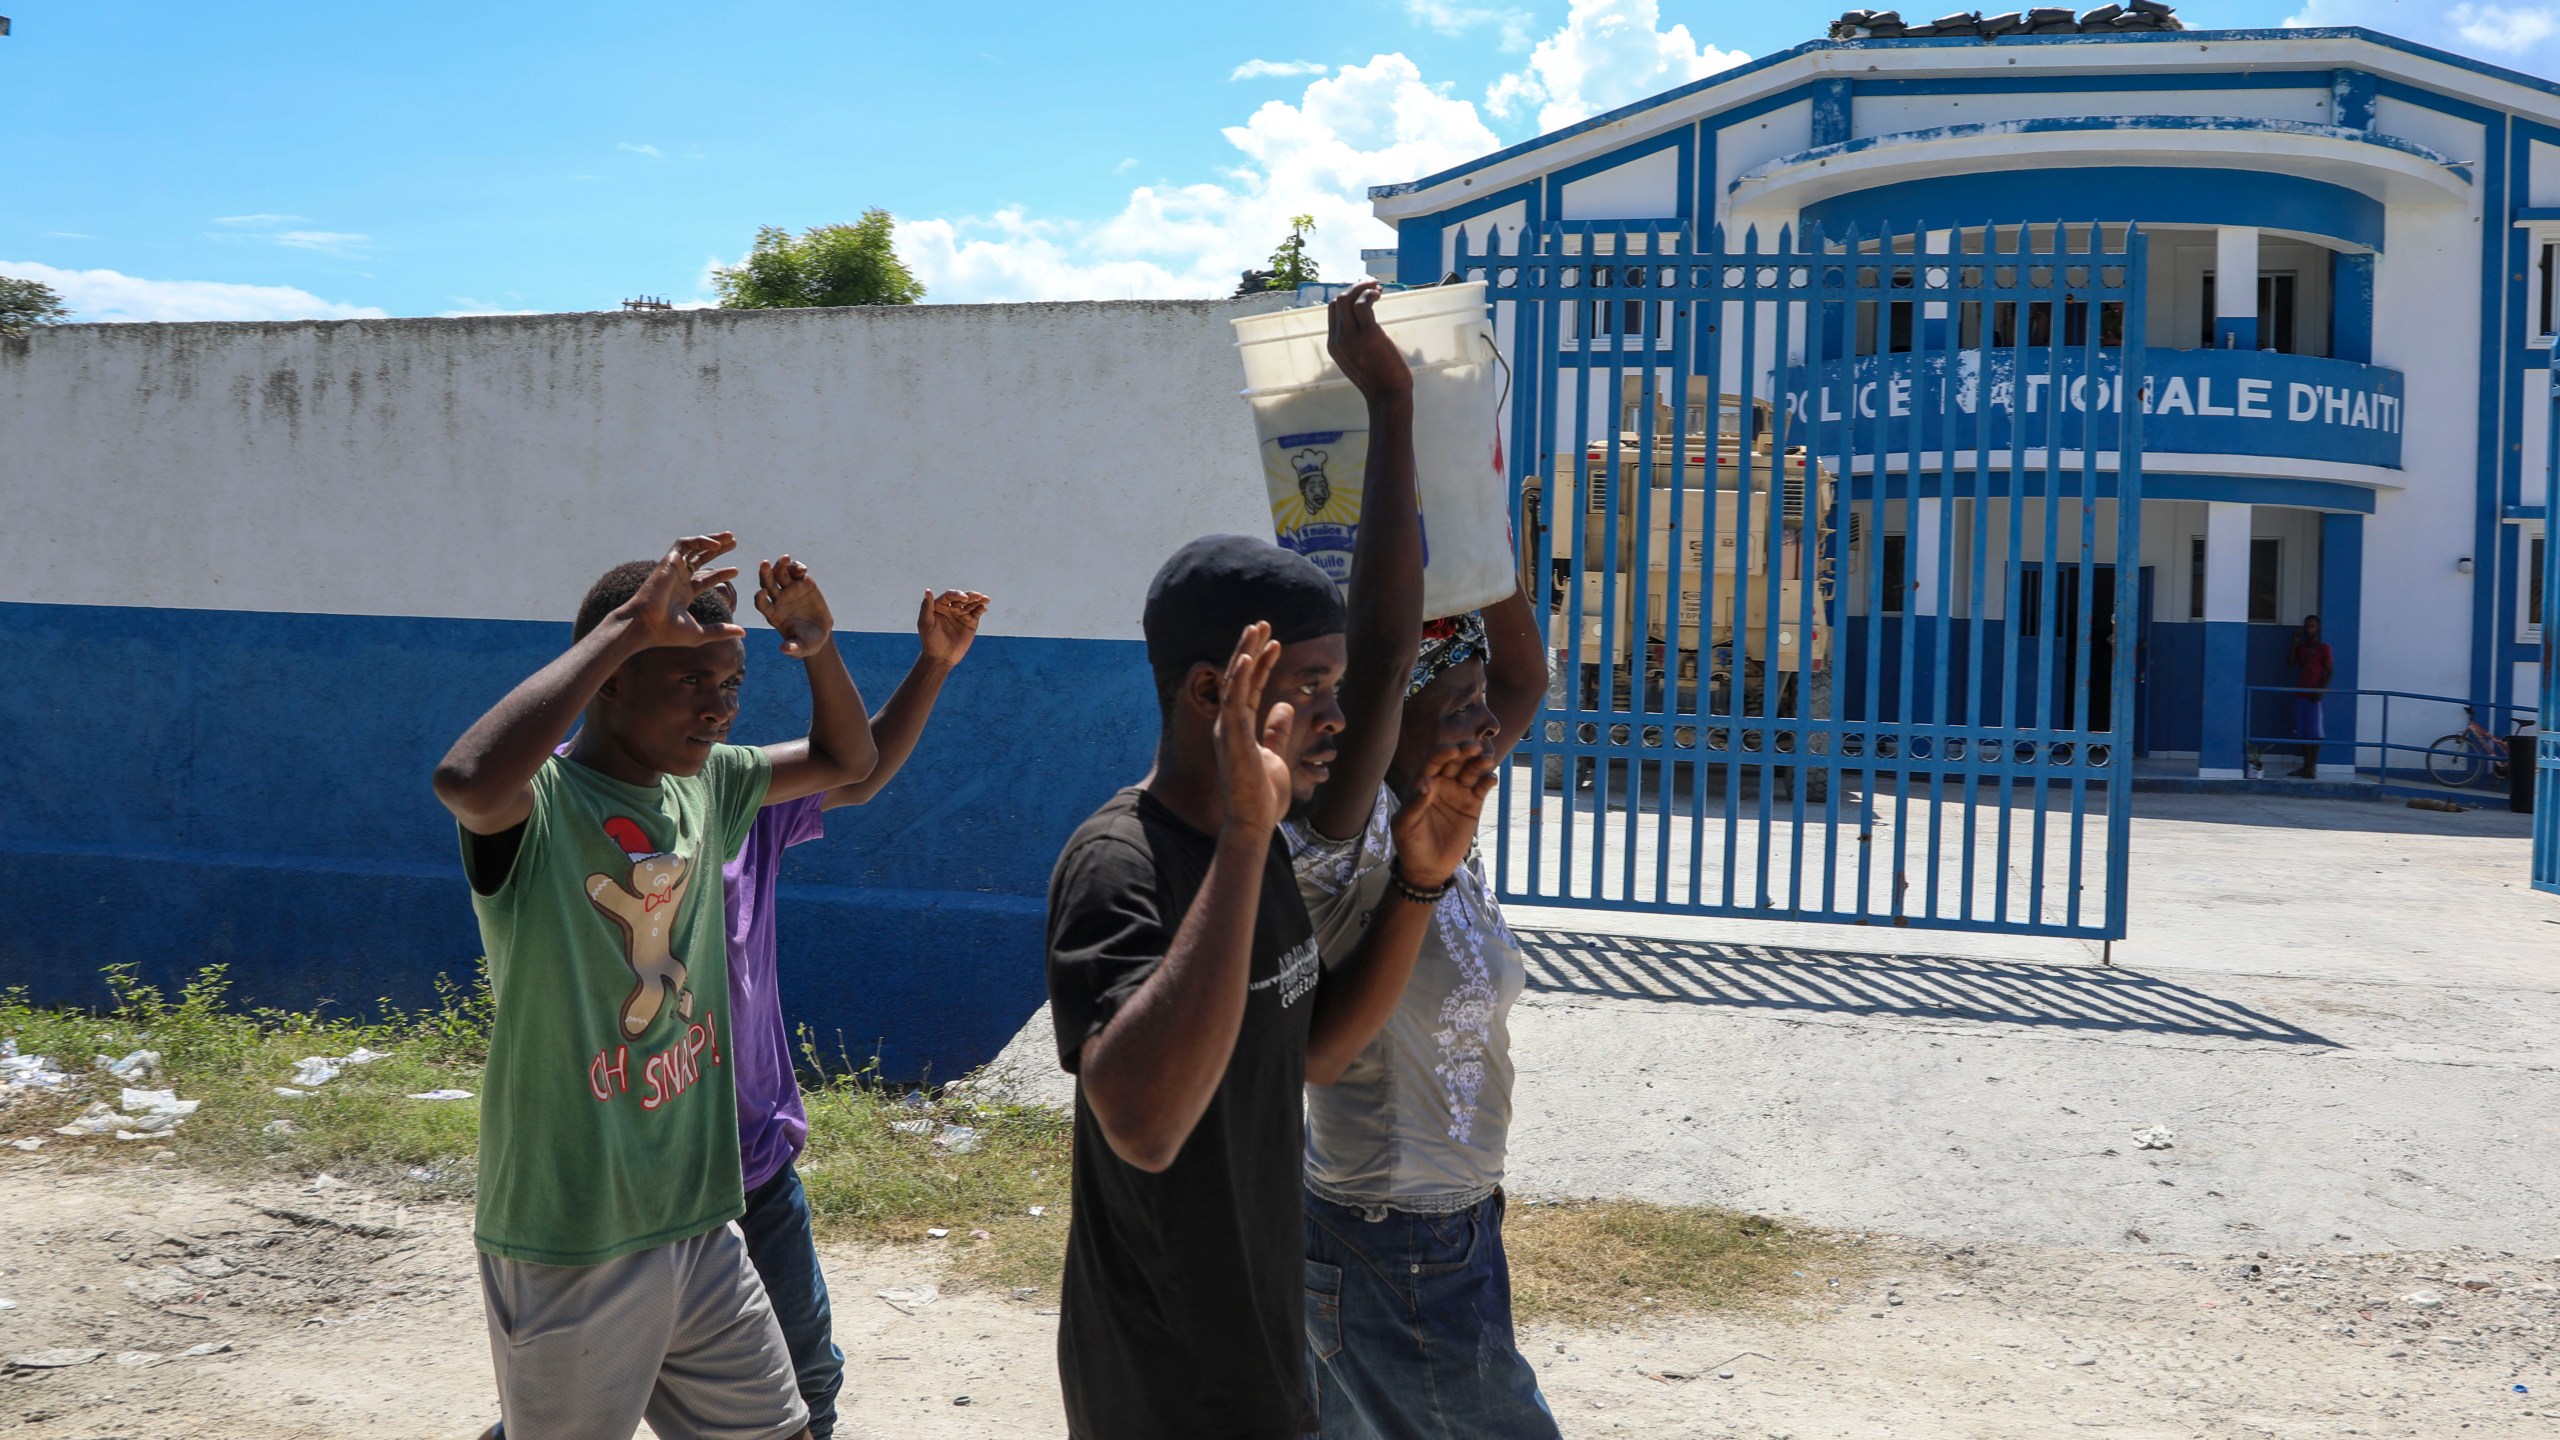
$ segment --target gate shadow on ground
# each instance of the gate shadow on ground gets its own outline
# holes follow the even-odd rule
[[[1550,930],[1516,931],[1525,955],[1529,989],[1534,991],[1764,1010],[1973,1021],[2101,1032],[2130,1032],[2334,1047],[2339,1043],[2226,999],[2139,972],[2115,968],[2045,966],[1922,955],[1892,955],[1765,945],[1711,944]]]

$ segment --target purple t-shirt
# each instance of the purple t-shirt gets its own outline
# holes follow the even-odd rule
[[[751,1192],[779,1175],[805,1148],[807,1120],[792,1062],[788,1030],[779,997],[775,921],[778,874],[785,848],[823,837],[823,794],[767,806],[761,811],[737,857],[723,871],[727,919],[733,1066],[744,1187]]]

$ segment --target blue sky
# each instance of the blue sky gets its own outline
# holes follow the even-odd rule
[[[0,271],[53,282],[87,319],[192,319],[596,309],[642,293],[701,300],[708,264],[737,259],[761,223],[800,228],[884,205],[901,219],[901,247],[941,301],[1221,294],[1297,212],[1315,213],[1327,273],[1352,272],[1360,245],[1384,243],[1362,199],[1368,184],[1412,177],[1818,34],[1842,5],[1773,0],[1313,0],[1280,9],[1171,3],[859,6],[798,0],[742,8],[644,3],[202,5],[159,0],[0,0],[16,31],[0,43],[0,133],[9,136]],[[2442,5],[2426,0],[2194,0],[2180,11],[2192,26],[2365,23],[2543,73],[2560,73],[2560,0]]]

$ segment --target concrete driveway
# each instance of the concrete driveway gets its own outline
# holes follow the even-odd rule
[[[2371,802],[2254,797],[2139,795],[2132,837],[2131,934],[2101,967],[2096,945],[2048,940],[1521,908],[1509,912],[1531,951],[1532,983],[1512,1022],[1520,1072],[1512,1170],[1521,1191],[1707,1202],[1919,1237],[2137,1250],[2481,1248],[2560,1252],[2560,900],[2527,887],[2528,819],[2490,810],[2454,816]],[[2174,1133],[2168,1149],[2142,1149],[2134,1133],[2158,1125]]]

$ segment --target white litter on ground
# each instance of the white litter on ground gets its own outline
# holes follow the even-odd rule
[[[406,1098],[422,1101],[438,1101],[465,1100],[473,1098],[474,1092],[466,1090],[449,1088],[443,1088],[425,1092],[411,1093]]]
[[[2133,1132],[2133,1138],[2141,1149],[2154,1150],[2164,1150],[2172,1148],[2176,1137],[2174,1132],[2166,1126],[2155,1125]]]
[[[101,1054],[93,1056],[93,1068],[123,1080],[150,1080],[158,1077],[163,1059],[158,1051],[139,1048],[118,1060]]]
[[[976,1149],[982,1133],[975,1127],[946,1124],[941,1133],[935,1136],[932,1143],[953,1153],[968,1153]]]
[[[334,1079],[346,1068],[369,1064],[389,1056],[384,1052],[374,1052],[360,1046],[355,1051],[340,1057],[305,1057],[295,1063],[293,1082],[298,1086],[315,1087]]]
[[[896,1286],[877,1292],[878,1297],[903,1313],[911,1314],[939,1300],[939,1287],[930,1283]]]
[[[91,1103],[81,1114],[65,1125],[56,1127],[54,1133],[74,1137],[109,1133],[123,1123],[112,1107],[100,1101]]]
[[[16,1042],[12,1040],[0,1040],[0,1088],[27,1090],[56,1088],[66,1083],[69,1077],[47,1056],[20,1055]]]
[[[892,1122],[889,1128],[895,1133],[914,1135],[929,1135],[935,1127],[935,1122],[930,1119],[914,1119]]]

